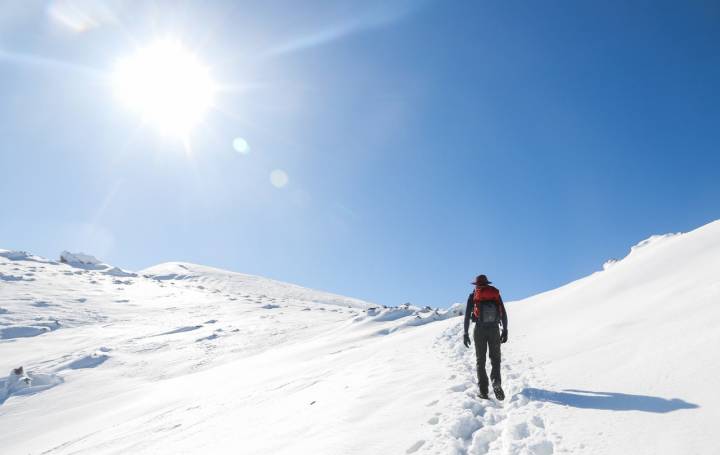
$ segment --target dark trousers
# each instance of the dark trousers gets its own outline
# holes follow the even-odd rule
[[[476,324],[474,332],[474,340],[476,353],[478,381],[481,393],[488,393],[488,379],[485,368],[486,360],[486,354],[489,350],[489,355],[491,363],[491,372],[490,377],[494,385],[495,384],[501,385],[500,367],[501,361],[501,345],[499,328],[497,324],[490,325]]]

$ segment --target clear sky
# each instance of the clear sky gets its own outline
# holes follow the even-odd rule
[[[243,2],[199,1],[109,2],[5,0],[0,15],[0,246],[55,257],[64,249],[86,252],[133,271],[165,261],[182,260],[256,274],[383,303],[443,306],[465,299],[474,275],[486,272],[510,300],[547,290],[601,269],[604,260],[623,256],[633,244],[653,234],[690,230],[720,217],[720,3],[713,1],[558,1],[311,1]],[[112,79],[118,61],[160,40],[174,39],[206,66],[217,87],[212,106],[199,124],[181,138],[155,129],[120,101]]]

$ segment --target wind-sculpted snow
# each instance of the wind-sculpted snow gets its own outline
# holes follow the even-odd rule
[[[35,262],[51,264],[58,264],[54,261],[51,261],[41,257],[33,255],[27,252],[23,251],[10,250],[0,249],[0,257],[4,258],[11,261],[20,261]]]
[[[636,257],[648,251],[654,249],[668,241],[675,240],[682,237],[683,233],[668,233],[670,234],[658,235],[654,235],[638,243],[631,247],[629,253],[622,259],[610,259],[603,264],[603,270],[608,270],[622,261],[627,259]]]
[[[404,328],[420,326],[433,322],[441,321],[463,315],[464,309],[462,305],[456,303],[447,309],[431,308],[429,307],[421,308],[407,304],[402,305],[398,307],[371,307],[365,310],[365,313],[360,315],[354,319],[355,322],[374,323],[398,321],[400,322],[380,329],[376,333],[380,335],[388,335]]]
[[[70,265],[71,267],[78,268],[85,270],[97,271],[103,274],[118,277],[137,277],[135,273],[126,271],[117,267],[106,264],[102,262],[93,256],[83,253],[72,253],[65,251],[60,254],[60,262]]]

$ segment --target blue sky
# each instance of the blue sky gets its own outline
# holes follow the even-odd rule
[[[487,273],[510,300],[547,290],[599,270],[606,259],[623,256],[633,244],[653,234],[690,230],[720,217],[720,127],[720,8],[716,2],[589,2],[435,1],[299,2],[107,2],[102,9],[90,2],[69,0],[4,2],[0,28],[0,248],[22,249],[55,258],[62,249],[86,251],[116,265],[135,270],[172,259],[195,262],[284,280],[387,304],[447,305],[465,298],[476,273]],[[191,154],[179,139],[159,134],[118,103],[109,80],[114,61],[167,36],[178,40],[204,62],[223,89],[216,95],[214,107],[190,136]],[[272,186],[270,172],[280,169],[290,178],[286,187]],[[234,138],[246,139],[251,151],[242,155],[233,149]]]

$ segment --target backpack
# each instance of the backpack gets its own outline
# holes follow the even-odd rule
[[[495,324],[499,323],[501,319],[502,311],[500,304],[500,293],[498,289],[492,286],[477,286],[473,294],[473,311],[471,315],[472,322],[487,324]]]

